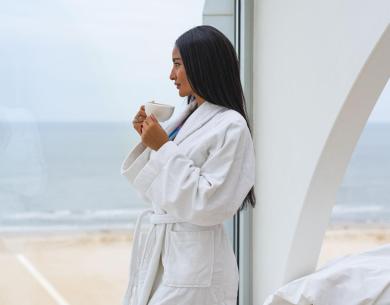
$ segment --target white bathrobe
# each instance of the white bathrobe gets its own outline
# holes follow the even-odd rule
[[[140,215],[136,224],[131,255],[128,289],[123,299],[123,305],[236,305],[239,276],[236,260],[231,244],[223,225],[224,220],[232,218],[255,182],[255,156],[253,143],[245,119],[236,111],[204,101],[189,117],[173,141],[168,141],[157,151],[148,148],[141,142],[131,151],[122,163],[121,172],[129,181],[140,195],[151,207]],[[193,100],[176,119],[169,122],[165,130],[169,134],[196,105]],[[149,214],[150,226],[147,235],[140,234],[141,219]]]

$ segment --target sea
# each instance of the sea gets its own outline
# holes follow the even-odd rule
[[[0,122],[0,232],[18,232],[80,230],[99,230],[132,229],[139,212],[148,207],[120,172],[121,164],[138,139],[130,123],[97,122],[36,122],[32,123],[16,122],[5,124]],[[334,224],[390,224],[390,123],[370,123],[365,128],[351,159],[342,184],[339,189],[330,222]]]

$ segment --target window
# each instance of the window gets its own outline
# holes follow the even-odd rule
[[[390,231],[386,228],[390,220],[390,195],[389,191],[390,177],[390,82],[388,81],[361,135],[351,159],[336,197],[336,204],[333,209],[330,225],[326,233],[319,261],[319,266],[331,259],[342,255],[351,254],[371,249],[376,246],[390,242]]]
[[[141,104],[152,99],[174,104],[179,107],[185,100],[179,97],[169,77],[171,66],[171,52],[176,38],[187,29],[202,23],[203,2],[195,0],[183,2],[177,0],[169,1],[43,1],[38,2],[20,1],[3,3],[0,15],[0,37],[2,46],[0,52],[0,232],[1,270],[10,276],[0,278],[0,303],[26,303],[27,299],[33,303],[50,304],[62,301],[72,304],[119,304],[124,292],[127,276],[130,231],[139,212],[145,205],[120,174],[121,161],[138,140],[130,122]]]

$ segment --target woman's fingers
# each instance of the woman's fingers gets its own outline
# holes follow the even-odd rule
[[[146,118],[146,116],[147,118],[146,113],[138,112],[136,116],[134,118],[133,122],[143,122]]]
[[[151,116],[147,116],[145,120],[144,121],[145,124],[149,125],[154,122],[155,122],[155,121],[152,116],[151,114]]]
[[[134,129],[135,129],[140,136],[142,133],[142,123],[137,123],[133,124]]]
[[[143,104],[139,109],[139,110],[133,119],[133,121],[132,121],[134,129],[141,135],[142,133],[142,125],[147,117],[145,110],[145,106]]]
[[[151,118],[154,122],[158,123],[158,121],[156,117],[155,118],[154,114],[151,114],[150,118],[151,116]]]

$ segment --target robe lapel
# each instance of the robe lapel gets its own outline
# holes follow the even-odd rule
[[[216,105],[206,101],[204,101],[189,117],[181,128],[177,135],[173,141],[177,144],[181,143],[181,142],[198,129],[200,128],[216,115],[219,112],[226,108],[220,105]]]
[[[192,110],[196,105],[195,101],[193,101],[186,105],[186,106],[182,112],[174,119],[172,121],[168,121],[166,127],[164,128],[167,134],[168,134],[174,130],[185,118]]]

